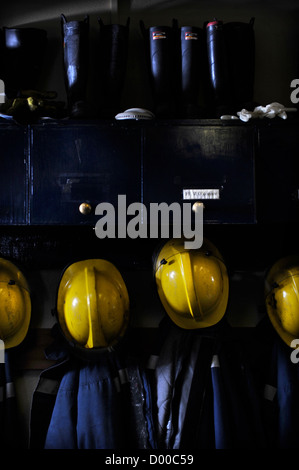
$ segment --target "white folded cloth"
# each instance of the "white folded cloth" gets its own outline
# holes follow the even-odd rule
[[[240,120],[244,122],[248,122],[252,118],[267,118],[271,119],[277,116],[283,119],[287,119],[287,112],[293,112],[297,111],[297,108],[288,108],[281,104],[282,103],[274,102],[264,106],[259,106],[255,107],[253,111],[249,111],[245,109],[243,109],[237,113]],[[232,115],[223,115],[220,119],[224,120],[237,119],[237,117]]]
[[[265,117],[271,119],[277,116],[283,119],[287,119],[287,112],[292,112],[298,110],[295,108],[287,108],[283,105],[277,102],[273,102],[265,106],[259,106],[255,107],[253,111],[249,111],[245,109],[243,109],[239,112],[236,113],[242,121],[247,122],[252,118],[263,118]]]

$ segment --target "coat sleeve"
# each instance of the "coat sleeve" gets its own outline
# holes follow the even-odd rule
[[[45,449],[77,449],[77,434],[76,430],[77,418],[77,405],[78,383],[78,371],[74,368],[67,372],[63,377],[61,381],[52,415],[45,442]]]

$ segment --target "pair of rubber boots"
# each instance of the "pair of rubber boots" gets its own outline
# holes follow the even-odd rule
[[[146,51],[155,111],[157,117],[172,117],[189,118],[218,117],[222,114],[232,112],[239,107],[252,102],[253,98],[254,56],[254,46],[253,19],[249,24],[243,23],[229,23],[223,27],[222,23],[217,21],[208,23],[204,29],[186,26],[179,28],[175,19],[172,26],[156,26],[146,29],[142,20],[140,24],[141,30],[145,40]]]
[[[152,94],[154,111],[157,117],[197,117],[200,113],[199,100],[199,96],[202,80],[202,68],[204,57],[204,47],[203,30],[196,27],[184,27],[178,28],[177,21],[173,20],[172,26],[154,26],[146,28],[143,21],[140,21],[140,27],[144,39],[146,59],[148,67]]]
[[[100,99],[99,110],[92,109],[87,103],[87,91],[89,72],[88,74],[90,53],[89,34],[89,18],[88,14],[82,21],[68,21],[64,15],[61,15],[61,20],[63,43],[63,57],[65,84],[67,96],[69,115],[74,118],[84,118],[89,117],[95,113],[99,116],[104,117],[114,117],[115,113],[119,111],[122,91],[124,83],[127,59],[129,28],[130,19],[128,18],[126,26],[117,24],[105,25],[100,18],[98,20],[100,29],[99,36],[99,44],[97,61],[100,65],[98,87],[100,91],[99,95]]]

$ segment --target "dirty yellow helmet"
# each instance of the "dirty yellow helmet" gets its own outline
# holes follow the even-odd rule
[[[22,272],[11,262],[0,257],[0,338],[4,343],[6,349],[18,346],[24,339],[28,331],[31,317],[31,301],[28,284]]]
[[[129,320],[129,298],[125,283],[120,273],[112,263],[101,259],[90,259],[71,264],[64,272],[60,281],[57,296],[57,315],[60,326],[65,337],[71,344],[90,350],[96,348],[105,348],[113,346],[124,336]]]
[[[221,255],[215,246],[205,238],[200,249],[184,249],[184,239],[171,239],[164,245],[158,254],[154,263],[155,278],[160,299],[167,313],[174,323],[183,329],[193,329],[209,327],[220,321],[226,310],[228,300],[229,284],[227,270]]]
[[[275,262],[266,275],[265,282],[265,302],[268,315],[273,326],[279,335],[286,344],[291,347],[292,340],[299,338],[299,256],[287,256]]]

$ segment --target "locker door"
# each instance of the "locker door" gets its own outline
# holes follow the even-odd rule
[[[64,125],[34,126],[32,131],[31,172],[30,219],[31,224],[88,225],[94,225],[97,218],[94,214],[96,205],[102,202],[108,202],[116,206],[119,194],[126,194],[128,203],[140,200],[140,130],[121,126],[109,126],[102,124],[92,124],[80,125],[75,123]],[[82,206],[86,209],[82,214]]]
[[[17,225],[26,223],[26,166],[24,149],[26,144],[26,128],[12,124],[0,123],[0,159],[1,163],[0,180],[0,223],[4,225]]]
[[[204,202],[204,222],[215,223],[255,223],[255,176],[254,153],[254,129],[249,127],[229,126],[170,126],[146,128],[145,135],[144,176],[143,197],[147,208],[153,202],[179,203],[200,201]]]

